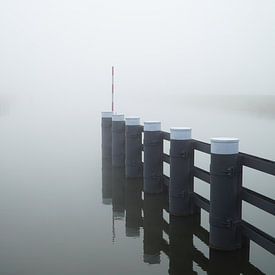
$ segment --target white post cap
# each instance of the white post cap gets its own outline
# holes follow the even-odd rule
[[[211,153],[216,154],[230,155],[231,154],[238,154],[239,152],[239,139],[237,138],[219,137],[217,138],[211,138]]]
[[[140,125],[140,118],[138,117],[126,117],[125,119],[126,121],[126,125],[129,126],[136,126]]]
[[[144,131],[161,131],[161,122],[159,121],[148,121],[144,122]]]
[[[109,112],[111,111],[107,112],[101,112],[102,116],[102,118],[112,118],[113,112]]]
[[[112,121],[124,121],[124,115],[122,114],[113,114],[112,117]]]
[[[170,139],[173,140],[189,140],[191,139],[191,135],[192,129],[188,127],[173,127],[171,128],[170,129]]]

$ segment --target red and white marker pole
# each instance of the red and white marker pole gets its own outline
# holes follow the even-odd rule
[[[112,66],[112,112],[114,112],[114,66]]]

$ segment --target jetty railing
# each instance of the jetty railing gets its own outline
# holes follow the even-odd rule
[[[210,228],[209,237],[209,247],[219,250],[233,250],[240,249],[248,237],[271,253],[275,255],[275,238],[242,219],[242,200],[270,214],[275,216],[275,204],[274,200],[242,186],[243,166],[275,176],[275,162],[239,152],[239,140],[235,138],[213,138],[209,144],[191,138],[191,128],[172,128],[170,133],[161,130],[161,123],[157,121],[144,122],[144,126],[140,125],[139,117],[132,117],[124,119],[123,115],[115,115],[110,112],[102,112],[102,152],[103,158],[111,158],[113,167],[120,167],[125,166],[126,178],[133,178],[143,177],[143,192],[150,194],[157,194],[168,190],[169,200],[169,214],[175,216],[183,216],[196,215],[201,208],[208,212]],[[194,165],[194,154],[195,150],[211,155],[210,173]],[[197,178],[210,185],[210,201],[203,197],[194,191],[194,178]],[[163,152],[163,140],[170,141],[170,155]],[[163,162],[170,164],[170,177],[163,174]],[[142,162],[142,150],[144,157]]]

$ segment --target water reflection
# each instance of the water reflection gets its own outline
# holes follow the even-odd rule
[[[112,203],[112,165],[111,158],[105,157],[106,158],[102,158],[102,203],[107,205]]]
[[[248,265],[249,255],[249,251],[250,250],[245,247],[244,248],[238,251],[234,252],[223,252],[210,249],[209,273],[210,274],[231,274],[233,275],[242,273],[247,274],[251,274],[251,272],[245,272],[246,268],[247,263]]]
[[[201,225],[201,217],[200,213],[187,217],[179,217],[169,216],[169,224],[164,218],[163,212],[168,210],[168,198],[167,194],[144,194],[144,198],[142,198],[142,179],[125,179],[124,168],[115,168],[111,169],[110,163],[103,162],[103,177],[102,196],[106,199],[112,193],[113,219],[123,219],[126,211],[125,221],[126,233],[126,237],[136,238],[140,238],[140,229],[143,228],[143,262],[149,264],[161,264],[161,255],[166,255],[169,259],[169,266],[166,267],[167,273],[171,275],[188,274],[199,274],[205,272],[212,275],[225,274],[264,274],[249,262],[249,241],[245,242],[244,246],[241,250],[234,252],[222,252],[209,248],[209,233]],[[194,243],[194,238],[199,239],[203,244],[207,246],[209,254],[203,252],[203,247],[198,242]],[[163,238],[165,232],[169,237],[169,242]],[[112,192],[110,193],[110,185],[112,185]]]
[[[163,227],[162,229],[163,219],[163,194],[144,194],[144,200],[143,204],[144,218],[143,226],[144,230],[144,263],[155,264],[160,263],[160,256],[162,239],[162,235]]]
[[[143,182],[138,179],[127,179],[126,183],[125,194],[125,200],[126,218],[126,223],[125,221],[126,228],[126,236],[129,237],[139,237],[140,235],[140,229],[142,226],[142,183]]]
[[[125,182],[126,184],[125,177],[125,168],[123,167],[117,167],[112,169],[112,195],[113,215],[114,219],[121,219],[124,217],[125,211]]]
[[[196,215],[184,218],[170,216],[169,229],[169,255],[170,261],[169,270],[169,274],[173,275],[186,274],[197,274],[193,270],[193,260],[194,254],[193,237],[193,233],[196,228],[200,226],[200,215]]]

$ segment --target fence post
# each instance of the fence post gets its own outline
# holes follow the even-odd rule
[[[125,167],[125,126],[124,115],[122,114],[113,114],[112,117],[112,163],[113,167]]]
[[[125,171],[124,167],[113,167],[112,170],[112,196],[113,214],[114,218],[118,218],[119,219],[123,217],[124,217],[125,207]]]
[[[143,173],[144,181],[144,193],[158,193],[162,192],[162,186],[163,164],[162,158],[163,150],[163,141],[161,129],[161,123],[157,121],[148,121],[144,123],[144,169]]]
[[[101,120],[102,134],[102,145],[101,143],[102,149],[102,200],[104,204],[110,204],[112,199],[112,182],[111,184],[112,178],[112,112],[102,112]]]
[[[194,182],[192,174],[192,170],[194,163],[194,152],[192,144],[191,135],[191,128],[185,128],[175,127],[171,128],[170,143],[170,173],[169,196],[169,214],[177,216],[184,216],[193,214],[195,212],[195,208],[193,202]]]
[[[211,154],[210,177],[210,247],[215,249],[224,250],[234,250],[241,247],[240,221],[241,219],[241,189],[242,179],[241,166],[239,162],[239,140],[235,138],[211,138]]]
[[[111,158],[107,158],[107,159],[102,158],[102,200],[103,204],[111,204],[112,200],[112,167]]]
[[[126,137],[125,144],[125,153],[126,177],[129,178],[135,178],[142,177],[142,128],[140,125],[140,118],[136,117],[129,117],[127,118],[126,119],[126,124],[125,133]]]
[[[143,222],[142,213],[142,207],[143,203],[142,198],[142,185],[143,183],[141,178],[137,178],[133,179],[127,179],[125,189],[125,194],[126,194],[125,198],[126,220],[125,218],[126,232],[126,236],[131,237],[138,237],[140,234],[140,229],[142,226],[142,220]]]
[[[198,274],[193,271],[194,249],[193,235],[196,230],[200,227],[200,214],[195,215],[186,217],[180,217],[170,216],[169,229],[169,260],[170,258],[169,267],[169,275],[190,274]]]
[[[143,208],[144,216],[143,223],[144,235],[143,233],[144,239],[143,243],[144,255],[144,262],[151,264],[160,264],[160,254],[162,241],[163,229],[162,224],[163,226],[163,194],[144,194]]]
[[[102,112],[101,124],[102,130],[102,159],[107,158],[111,159],[112,157],[112,114],[114,113],[110,112]]]
[[[248,264],[249,266],[249,246],[248,246],[235,251],[225,251],[227,252],[217,250],[215,249],[210,249],[209,252],[209,273],[207,274],[227,274],[234,275],[245,274],[249,274],[249,272],[245,270]]]

